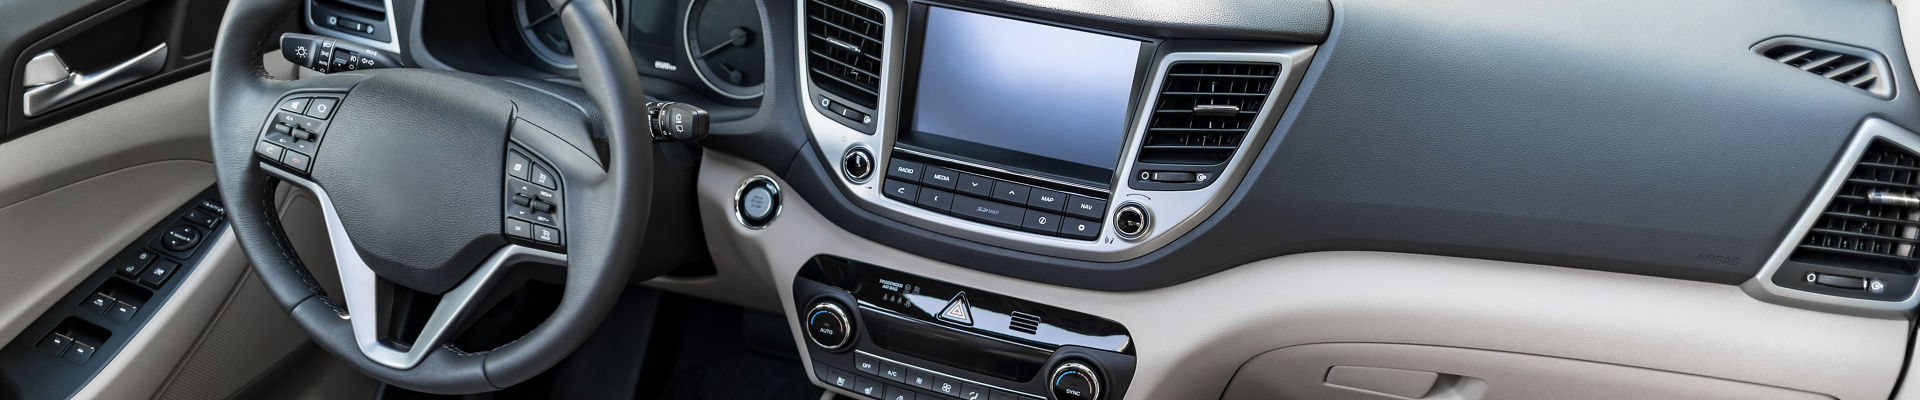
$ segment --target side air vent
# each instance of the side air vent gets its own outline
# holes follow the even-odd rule
[[[1009,325],[1009,329],[1019,332],[1030,334],[1035,334],[1042,318],[1035,315],[1015,311],[1011,313],[1011,321]]]
[[[814,0],[806,3],[808,63],[813,84],[827,91],[870,109],[877,106],[885,35],[885,16],[880,10],[853,0]]]
[[[1870,50],[1800,38],[1787,37],[1772,39],[1755,46],[1755,51],[1775,61],[1836,82],[1865,91],[1882,98],[1890,98],[1893,85],[1889,79],[1887,64],[1879,54]]]
[[[1920,266],[1916,251],[1920,249],[1920,158],[1911,150],[1885,140],[1875,140],[1866,149],[1789,257],[1788,261],[1774,279],[1779,285],[1830,294],[1879,300],[1902,300],[1910,293]]]

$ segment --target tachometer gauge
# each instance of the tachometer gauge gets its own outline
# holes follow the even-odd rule
[[[556,12],[546,0],[513,0],[515,22],[520,37],[525,41],[534,54],[541,61],[553,67],[570,70],[576,67],[567,33]],[[619,15],[618,2],[609,1],[608,5],[614,11],[613,15]]]
[[[697,75],[707,86],[722,96],[741,100],[759,98],[764,92],[764,64],[767,50],[761,45],[763,39],[758,7],[753,0],[694,0],[687,10],[685,22],[684,47]]]

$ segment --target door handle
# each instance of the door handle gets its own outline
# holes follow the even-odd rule
[[[69,71],[52,49],[34,57],[27,67],[30,76],[39,75],[42,79],[29,79],[24,95],[24,114],[29,117],[38,116],[47,112],[137,81],[160,72],[166,64],[168,48],[164,43],[133,58],[97,72],[83,74]],[[65,77],[48,83],[44,77],[56,76],[63,72]]]

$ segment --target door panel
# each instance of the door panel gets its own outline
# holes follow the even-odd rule
[[[227,0],[74,0],[70,1],[33,1],[0,3],[0,15],[5,15],[7,24],[0,24],[0,63],[6,96],[0,96],[0,112],[6,116],[0,123],[0,141],[17,138],[63,121],[85,115],[109,105],[207,71],[214,35]],[[27,111],[28,91],[43,91],[36,104],[47,104],[48,88],[72,86],[73,80],[48,84],[40,78],[29,82],[28,62],[48,52],[58,55],[60,69],[75,74],[98,73],[145,54],[152,54],[148,68],[128,68],[118,81],[94,86],[98,89],[67,97],[74,100],[30,115]]]

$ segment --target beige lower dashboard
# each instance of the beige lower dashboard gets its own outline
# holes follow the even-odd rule
[[[1527,357],[1570,360],[1567,368],[1611,365],[1664,376],[1694,376],[1788,398],[1888,399],[1906,360],[1908,321],[1861,318],[1784,307],[1758,301],[1733,286],[1538,265],[1422,255],[1369,252],[1329,252],[1292,255],[1259,261],[1170,287],[1134,292],[1102,292],[1048,285],[981,272],[897,250],[864,239],[828,221],[789,189],[780,216],[764,229],[749,229],[734,221],[732,203],[735,190],[751,176],[775,174],[740,158],[707,151],[697,189],[705,233],[720,274],[705,282],[654,281],[653,286],[797,315],[791,294],[796,272],[810,256],[829,254],[1104,317],[1124,324],[1136,342],[1138,366],[1126,397],[1137,399],[1221,398],[1232,387],[1321,385],[1312,379],[1285,381],[1285,374],[1264,374],[1249,361],[1277,350],[1326,343],[1372,343],[1482,350]],[[1486,384],[1487,399],[1535,389],[1568,372],[1545,367],[1537,375],[1511,371]],[[1319,361],[1362,367],[1375,352],[1340,353],[1337,348],[1314,347]],[[1643,385],[1697,385],[1698,379],[1666,379]],[[798,326],[790,326],[796,345],[807,346]],[[1641,389],[1632,393],[1692,393]],[[738,293],[756,290],[775,295]]]

